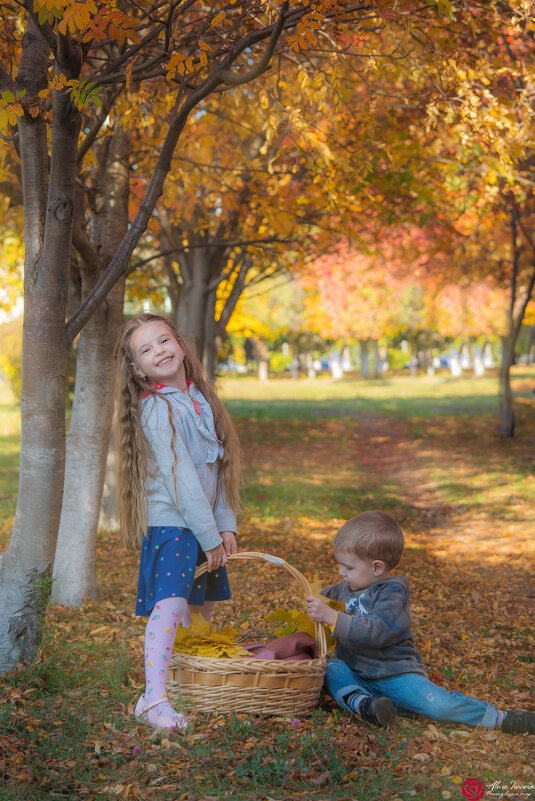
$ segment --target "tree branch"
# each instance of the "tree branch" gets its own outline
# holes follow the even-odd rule
[[[57,64],[65,74],[72,78],[78,78],[82,67],[82,55],[80,46],[73,42],[69,33],[64,34],[58,34],[56,53],[56,60]]]
[[[236,75],[225,69],[220,75],[221,81],[227,85],[232,86],[239,86],[252,81],[258,77],[268,69],[274,50],[279,39],[284,26],[287,11],[289,4],[289,0],[285,0],[281,7],[278,20],[272,31],[269,41],[264,54],[256,66],[249,71],[241,75]],[[246,47],[240,47],[241,53]],[[232,60],[238,55],[236,54]]]
[[[109,93],[103,103],[101,111],[91,126],[85,138],[79,147],[78,152],[78,166],[80,166],[85,156],[95,140],[105,121],[112,106],[117,98],[123,90],[122,84],[113,93]]]
[[[215,246],[221,246],[230,248],[264,244],[291,244],[294,240],[290,238],[267,237],[262,239],[222,240],[213,240],[208,243],[200,243],[174,248],[159,252],[152,256],[137,262],[130,267],[127,274],[129,274],[135,270],[153,261],[163,257],[177,253],[186,252],[195,249],[202,249]]]
[[[231,291],[225,300],[224,305],[219,317],[218,324],[225,331],[245,285],[246,278],[251,264],[244,253]]]
[[[88,269],[95,275],[98,275],[101,267],[101,263],[99,253],[97,249],[91,242],[85,231],[81,227],[76,218],[73,227],[73,245],[80,256],[84,264],[83,270]]]
[[[0,64],[0,91],[11,91],[14,95],[17,90],[16,84],[2,64]]]
[[[130,228],[124,237],[109,265],[93,289],[88,295],[74,316],[67,324],[67,336],[70,344],[118,280],[129,272],[128,261],[139,241],[147,228],[156,204],[163,191],[164,182],[171,168],[174,150],[190,115],[194,108],[218,86],[223,82],[221,75],[226,73],[226,69],[218,68],[210,75],[188,96],[170,124],[153,173],[142,202]],[[288,0],[282,6],[278,23],[272,31],[269,39],[268,52],[272,54],[276,43],[275,30],[279,36],[283,26]],[[237,57],[243,50],[239,49],[224,60],[227,64]],[[268,29],[263,29],[263,38],[267,38]],[[241,76],[240,82],[244,83],[245,76]],[[259,63],[264,64],[266,58],[262,58]],[[254,70],[247,74],[254,74]]]
[[[33,0],[29,0],[24,3],[25,7],[35,26],[46,43],[49,47],[53,55],[56,56],[58,43],[57,38],[51,26],[47,23],[41,24],[39,20],[39,16],[33,9]]]

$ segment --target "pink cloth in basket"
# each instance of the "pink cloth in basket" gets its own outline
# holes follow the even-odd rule
[[[247,650],[255,657],[260,659],[293,661],[317,658],[318,651],[316,642],[311,636],[303,632],[296,632],[276,639],[264,644],[258,643],[243,646]]]

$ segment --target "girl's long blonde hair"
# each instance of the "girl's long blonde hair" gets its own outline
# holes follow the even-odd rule
[[[147,312],[125,322],[120,330],[115,349],[116,369],[116,412],[115,419],[117,458],[117,503],[119,520],[123,541],[131,547],[139,547],[146,529],[146,511],[145,484],[152,453],[141,424],[141,401],[144,394],[159,395],[150,382],[139,377],[132,367],[133,357],[130,344],[134,332],[147,323],[154,321],[164,322],[178,342],[183,352],[186,378],[194,383],[206,399],[212,410],[216,434],[224,448],[224,455],[221,461],[221,473],[222,483],[229,505],[236,514],[239,509],[239,495],[240,475],[238,438],[223,404],[207,379],[202,364],[185,341],[179,334],[173,322],[164,317]],[[164,395],[160,395],[167,402],[170,422],[174,433],[170,404]],[[174,459],[180,458],[180,454],[174,453]],[[170,444],[174,451],[174,440]]]

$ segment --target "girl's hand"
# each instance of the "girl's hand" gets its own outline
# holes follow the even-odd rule
[[[326,602],[319,598],[314,596],[309,596],[306,598],[307,608],[307,612],[310,618],[314,621],[327,624],[327,625],[331,626],[335,623],[338,613],[327,604]]]
[[[222,537],[223,541],[223,546],[228,557],[229,555],[237,553],[238,549],[236,540],[234,532],[230,531],[219,532],[221,537]]]
[[[218,546],[205,552],[208,566],[208,573],[224,565],[229,561],[223,544],[219,544]]]

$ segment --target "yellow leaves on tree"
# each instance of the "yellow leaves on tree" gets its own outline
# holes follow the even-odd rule
[[[215,17],[211,20],[210,24],[214,27],[225,18],[226,14],[226,10],[221,10],[221,11],[217,13]]]
[[[58,25],[58,30],[64,35],[68,32],[72,34],[83,30],[88,26],[92,14],[96,14],[97,8],[93,0],[88,0],[88,2],[81,2],[73,3],[64,9],[63,17]]]
[[[18,93],[16,97],[12,92],[5,91],[0,94],[0,131],[4,133],[8,132],[10,127],[17,125],[17,119],[23,115],[23,108],[20,102],[21,93]]]

